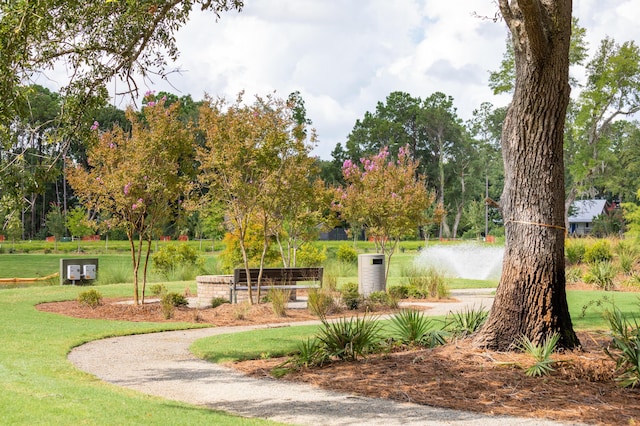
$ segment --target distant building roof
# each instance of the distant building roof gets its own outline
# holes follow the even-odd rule
[[[571,214],[569,217],[569,223],[589,223],[593,221],[593,219],[603,213],[607,202],[606,200],[577,200],[572,205]]]

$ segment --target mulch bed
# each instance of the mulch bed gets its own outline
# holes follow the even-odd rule
[[[584,350],[555,354],[554,360],[561,361],[551,375],[533,379],[525,375],[523,369],[533,363],[531,357],[525,354],[496,352],[474,348],[469,340],[462,340],[434,349],[416,349],[374,356],[355,362],[339,362],[319,368],[305,369],[288,374],[281,380],[300,381],[324,388],[366,396],[386,398],[460,410],[598,424],[634,425],[640,422],[640,389],[620,389],[614,380],[615,363],[602,352],[602,346],[608,344],[605,336],[581,332],[579,336]],[[39,310],[76,317],[131,321],[172,321],[206,323],[218,326],[228,326],[309,320],[318,319],[305,310],[287,310],[287,317],[277,317],[268,304],[241,307],[227,304],[214,309],[176,308],[174,318],[164,320],[159,303],[136,306],[113,299],[94,309],[81,305],[75,301],[48,303],[37,305]],[[234,368],[253,376],[264,377],[284,359],[266,359],[229,364]]]

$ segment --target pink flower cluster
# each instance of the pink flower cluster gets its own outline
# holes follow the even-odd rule
[[[134,203],[132,206],[132,210],[136,210],[138,207],[142,207],[143,201],[142,197],[137,200],[137,203]]]
[[[123,191],[125,195],[128,195],[130,191],[130,189],[132,185],[130,182],[128,183],[127,183],[124,187]]]
[[[99,123],[96,121],[94,121],[91,127],[89,128],[93,131],[97,130],[99,127]]]

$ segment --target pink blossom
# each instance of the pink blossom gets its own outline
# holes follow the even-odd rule
[[[127,195],[129,194],[131,186],[131,183],[130,182],[128,183],[124,186],[124,194]]]
[[[136,210],[138,206],[135,202],[132,206],[132,210]]]
[[[117,146],[113,143],[110,143],[109,146],[110,149],[115,149],[116,147]]]
[[[155,91],[153,90],[148,90],[148,91],[144,93],[146,94],[143,96],[147,97],[151,96],[155,94]]]
[[[99,127],[99,123],[96,121],[94,121],[91,127],[89,128],[93,131],[97,130]]]
[[[156,105],[156,102],[152,101],[149,101],[147,104],[147,106],[152,107]]]

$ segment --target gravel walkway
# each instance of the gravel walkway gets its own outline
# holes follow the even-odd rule
[[[265,418],[286,423],[305,425],[482,425],[502,423],[512,425],[558,425],[562,423],[543,420],[490,416],[381,399],[369,398],[327,391],[307,385],[267,379],[257,379],[245,376],[225,367],[200,360],[192,355],[188,348],[196,340],[210,336],[270,327],[269,326],[221,327],[118,337],[95,341],[73,349],[67,358],[78,368],[108,382],[148,394],[229,412],[244,416]],[[492,301],[487,291],[465,290],[453,294],[461,303],[431,304],[430,314],[439,315],[475,305],[489,307]]]

